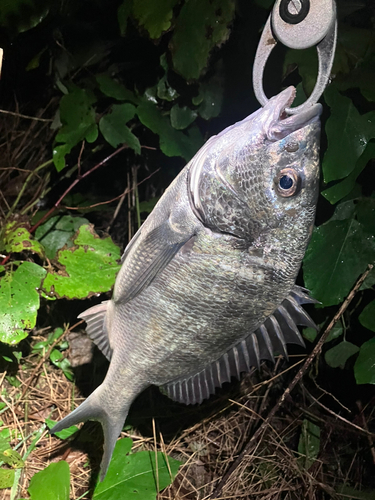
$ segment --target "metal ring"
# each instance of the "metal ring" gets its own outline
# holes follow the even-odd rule
[[[294,24],[298,24],[304,20],[308,14],[310,9],[310,0],[296,0],[300,6],[300,10],[294,14],[294,13],[290,12],[290,6],[294,0],[281,0],[279,8],[279,12],[280,16],[284,22],[294,25]]]

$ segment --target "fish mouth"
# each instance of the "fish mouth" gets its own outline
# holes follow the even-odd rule
[[[268,141],[277,141],[282,139],[290,134],[307,126],[318,122],[323,109],[321,104],[318,103],[310,106],[299,113],[291,115],[288,115],[285,110],[290,107],[295,98],[296,90],[292,85],[276,96],[269,100],[264,109],[268,108],[269,113],[265,129]]]

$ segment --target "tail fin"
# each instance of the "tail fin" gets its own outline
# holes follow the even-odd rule
[[[104,451],[100,468],[100,481],[103,481],[106,475],[117,439],[119,437],[129,410],[129,405],[119,410],[114,411],[106,405],[108,409],[104,409],[99,397],[101,385],[77,408],[71,413],[55,425],[50,431],[53,434],[78,423],[90,419],[99,421],[102,425],[104,437]]]

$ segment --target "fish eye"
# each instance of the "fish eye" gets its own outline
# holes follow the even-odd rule
[[[297,171],[292,168],[285,168],[280,171],[275,180],[276,190],[280,196],[285,197],[289,197],[297,194],[300,190],[301,184],[299,175]]]

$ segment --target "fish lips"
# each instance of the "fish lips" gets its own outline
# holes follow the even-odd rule
[[[286,89],[275,97],[271,98],[263,109],[265,118],[264,123],[264,131],[268,140],[272,142],[282,139],[294,132],[310,125],[317,124],[318,129],[320,125],[320,116],[322,112],[322,105],[317,103],[296,114],[288,116],[285,109],[291,105],[295,97],[296,92],[295,88],[291,86]]]

